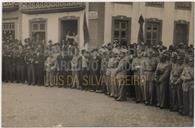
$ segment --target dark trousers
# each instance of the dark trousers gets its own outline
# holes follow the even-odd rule
[[[16,69],[14,64],[10,64],[8,67],[8,80],[12,82],[14,82],[16,80],[15,75],[16,77],[15,72],[16,74]]]
[[[9,81],[9,66],[10,68],[9,63],[5,62],[5,64],[3,68],[4,68],[4,81],[7,82]]]
[[[101,82],[101,76],[99,72],[96,74],[96,86],[95,90],[97,90],[102,91],[103,89]]]
[[[126,100],[126,91],[125,78],[119,78],[117,84],[118,82],[118,99],[116,100],[122,100],[120,101],[125,100]]]
[[[189,116],[193,117],[194,113],[194,87],[190,87],[189,94]]]
[[[182,114],[184,115],[188,115],[189,113],[189,91],[184,91],[183,94],[183,109]]]
[[[72,75],[71,71],[68,70],[63,72],[64,78],[64,87],[71,87],[72,85]],[[54,74],[55,74],[55,73],[54,72]]]
[[[154,95],[155,94],[154,81],[150,81],[148,82],[149,90],[149,103],[152,105],[153,104],[155,100]]]
[[[2,58],[2,81],[5,81],[5,70],[6,62],[7,61],[3,60],[5,58]]]
[[[27,72],[28,78],[28,83],[29,85],[33,84],[34,86],[35,82],[35,71],[34,64],[29,64],[28,67],[28,74]]]
[[[177,87],[177,91],[178,105],[178,110],[181,114],[183,107],[183,95],[182,84],[179,84]]]
[[[105,93],[107,93],[106,83],[107,83],[106,75],[106,71],[102,71],[100,76],[101,78],[101,83],[102,91]]]
[[[39,64],[35,64],[35,84],[39,85],[43,85],[44,83],[44,65],[41,63],[37,63]]]
[[[165,107],[167,102],[166,103],[167,99],[166,96],[167,92],[167,88],[165,87],[168,86],[164,83],[162,83],[159,85],[160,89],[160,107],[163,108]]]
[[[17,82],[19,83],[20,82],[24,83],[24,65],[22,64],[17,64],[16,71],[17,69]]]
[[[141,102],[142,100],[141,89],[141,85],[135,85],[135,90],[136,100],[137,102]]]
[[[155,105],[159,107],[160,105],[160,88],[158,83],[156,86],[156,92],[157,100],[156,98],[157,104],[158,105]]]
[[[178,103],[177,90],[177,85],[171,84],[170,87],[170,91],[169,89],[170,92],[170,96],[169,94],[170,100],[170,109],[176,111],[178,108]]]
[[[81,72],[80,74],[79,78],[80,76],[80,81],[81,89],[87,90],[89,87],[87,86],[89,86],[88,82],[90,81],[86,81],[86,78],[90,76],[88,76],[88,72],[87,68],[82,68],[82,72],[81,70],[82,74]]]

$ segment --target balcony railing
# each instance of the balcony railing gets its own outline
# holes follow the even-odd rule
[[[35,14],[38,13],[51,13],[55,12],[70,11],[77,11],[81,10],[85,8],[85,3],[81,2],[25,2],[27,3],[22,3],[21,5],[21,9],[23,13]]]
[[[191,2],[175,2],[175,8],[178,9],[185,9],[190,10],[191,8]]]
[[[21,8],[24,9],[37,9],[52,8],[62,8],[73,7],[77,7],[84,6],[84,3],[78,2],[31,2],[27,3],[22,3]]]
[[[3,11],[14,11],[18,9],[19,9],[19,3],[15,2],[4,2],[2,3],[3,7]]]
[[[164,7],[164,2],[146,2],[146,6],[155,7]]]

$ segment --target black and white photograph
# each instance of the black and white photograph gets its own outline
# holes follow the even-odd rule
[[[1,46],[1,80],[1,127],[194,127],[194,1],[94,1],[11,1],[5,0],[1,2],[2,7]]]

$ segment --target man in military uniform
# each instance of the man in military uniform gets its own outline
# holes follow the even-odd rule
[[[8,52],[6,51],[8,50],[7,45],[8,45],[7,42],[5,42],[3,43],[2,56],[2,71],[3,69],[2,73],[2,77],[4,78],[2,78],[4,82],[7,82],[8,78],[7,73],[8,75],[8,69],[7,56]]]
[[[162,108],[164,108],[168,106],[168,87],[170,74],[171,66],[169,62],[167,62],[167,58],[168,56],[165,50],[160,56],[160,61],[157,66],[157,68],[155,72],[156,83],[157,101],[157,105],[155,106]]]
[[[16,53],[15,55],[16,50],[16,46],[13,44],[11,44],[10,54],[9,54],[10,68],[9,66],[10,70],[9,68],[10,74],[9,72],[10,77],[10,81],[12,82],[16,82]]]
[[[100,75],[101,63],[101,58],[98,56],[97,49],[94,49],[92,52],[92,58],[90,59],[91,61],[91,69],[90,69],[92,73],[91,72],[94,83],[93,81],[94,86],[93,84],[92,86],[92,90],[97,92],[101,92],[102,88],[100,83],[96,81],[100,79]]]
[[[189,107],[192,106],[193,106],[193,101],[190,102],[190,93],[191,87],[193,90],[193,87],[192,87],[194,84],[194,76],[193,61],[193,57],[189,57],[188,59],[188,63],[184,66],[183,73],[182,71],[181,77],[180,77],[183,82],[182,84],[183,94],[183,105],[182,114],[184,115],[188,115],[190,113],[192,116],[192,110],[189,109],[193,107]]]
[[[84,77],[85,77],[89,74],[87,72],[88,64],[87,51],[84,49],[82,49],[81,54],[81,60],[80,61],[81,63],[79,76],[80,80],[79,78],[79,82],[81,86],[81,90],[86,90],[88,85],[85,85],[88,83],[84,82]]]
[[[79,54],[79,49],[75,49],[75,55],[74,53],[73,57],[71,61],[71,65],[72,77],[72,87],[70,88],[75,88],[80,89],[79,80],[78,73],[79,75],[79,60],[81,56]]]
[[[111,93],[110,91],[110,96],[115,98],[116,100],[118,97],[118,88],[116,76],[115,73],[116,75],[116,71],[120,57],[119,56],[119,50],[115,49],[114,51],[114,49],[112,50],[113,54],[111,61],[110,59],[111,66],[109,70],[110,70],[110,87],[111,91],[110,89]]]
[[[63,71],[64,78],[65,83],[64,81],[64,87],[71,87],[71,82],[68,82],[70,77],[71,77],[71,63],[72,57],[71,53],[72,54],[70,50],[71,50],[68,43],[66,41],[65,44],[62,49],[63,53],[62,52],[63,56],[61,63],[62,61],[61,65],[62,64],[61,66],[63,70],[62,73]]]
[[[115,100],[120,101],[126,100],[126,87],[127,89],[126,85],[127,87],[126,83],[127,75],[128,68],[131,68],[129,67],[128,67],[130,59],[129,57],[131,56],[126,55],[127,52],[124,48],[121,52],[120,56],[121,60],[120,60],[115,73],[116,73],[118,84],[117,92],[116,96],[117,94],[117,99]]]
[[[49,58],[48,56],[44,64],[46,73],[45,84],[46,87],[50,86],[48,87],[53,87],[55,83],[54,82],[54,73],[57,66],[57,62],[55,57],[51,54],[50,54]]]
[[[108,57],[108,52],[104,51],[102,57],[101,65],[101,69],[100,74],[101,72],[101,77],[103,78],[101,84],[101,85],[103,89],[104,94],[106,94],[108,91],[106,85],[107,87],[107,84],[108,80],[107,82],[106,72],[108,65],[109,55]]]
[[[41,48],[41,46],[39,43],[37,50],[36,48],[36,53],[34,55],[35,61],[34,59],[35,63],[35,83],[38,85],[43,85],[44,83],[44,65],[45,57]]]
[[[169,94],[170,98],[170,109],[173,111],[177,111],[179,107],[181,109],[179,105],[181,104],[180,101],[181,103],[180,99],[181,100],[180,98],[182,98],[179,94],[178,96],[177,93],[178,90],[178,95],[179,93],[179,87],[177,87],[181,85],[178,85],[182,83],[179,82],[179,78],[183,70],[182,59],[179,55],[176,54],[178,53],[173,52],[172,55],[172,66],[170,76],[170,96]]]
[[[18,49],[17,50],[17,57],[16,55],[17,63],[17,68],[16,66],[17,74],[17,82],[20,83],[20,82],[23,83],[25,82],[24,73],[24,62],[25,64],[24,59],[24,55],[25,57],[24,53],[23,46],[24,45],[20,44]]]
[[[154,102],[154,74],[158,63],[154,57],[153,56],[153,50],[152,48],[148,48],[147,52],[146,50],[147,57],[145,57],[145,59],[143,61],[144,76],[145,78],[144,93],[145,103],[146,105],[150,104],[151,106]]]
[[[142,101],[143,100],[141,87],[141,83],[142,67],[142,53],[140,49],[138,49],[137,52],[137,57],[134,58],[132,62],[132,69],[134,72],[134,78],[135,94],[136,102],[138,103]]]
[[[34,60],[34,54],[33,50],[35,49],[32,49],[32,46],[28,46],[28,48],[26,48],[30,51],[26,54],[25,59],[25,61],[27,65],[27,81],[29,85],[35,85],[35,75]]]
[[[106,79],[107,77],[106,87],[107,93],[105,94],[110,95],[111,93],[111,70],[113,67],[113,61],[114,57],[113,59],[114,53],[111,51],[109,51],[108,57],[109,55],[108,60],[108,65],[106,71]]]

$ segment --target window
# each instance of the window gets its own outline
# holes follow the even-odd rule
[[[164,2],[146,2],[145,4],[146,6],[157,7],[164,7]]]
[[[175,2],[175,8],[178,9],[185,9],[190,10],[191,8],[191,2]]]
[[[127,45],[129,37],[129,30],[128,32],[129,21],[127,20],[120,20],[116,19],[115,21],[114,19],[114,27],[113,25],[114,29],[113,27],[114,32],[113,36],[113,40],[117,40],[123,45]]]
[[[147,45],[148,44],[153,44],[160,41],[161,39],[161,27],[162,29],[161,24],[161,22],[155,21],[146,21],[145,30],[145,34],[146,34],[145,36]]]
[[[2,32],[3,40],[11,39],[11,40],[15,39],[15,25],[12,21],[12,23],[3,23],[3,29],[2,27],[3,34]]]
[[[36,22],[32,22],[31,25],[31,38],[36,41],[45,41],[46,35],[46,22],[44,21],[34,21]]]
[[[175,21],[174,30],[174,44],[176,44],[181,42],[186,43],[188,43],[189,29],[189,22],[183,21]]]
[[[132,5],[134,3],[132,2],[112,2],[115,4],[123,4]]]

